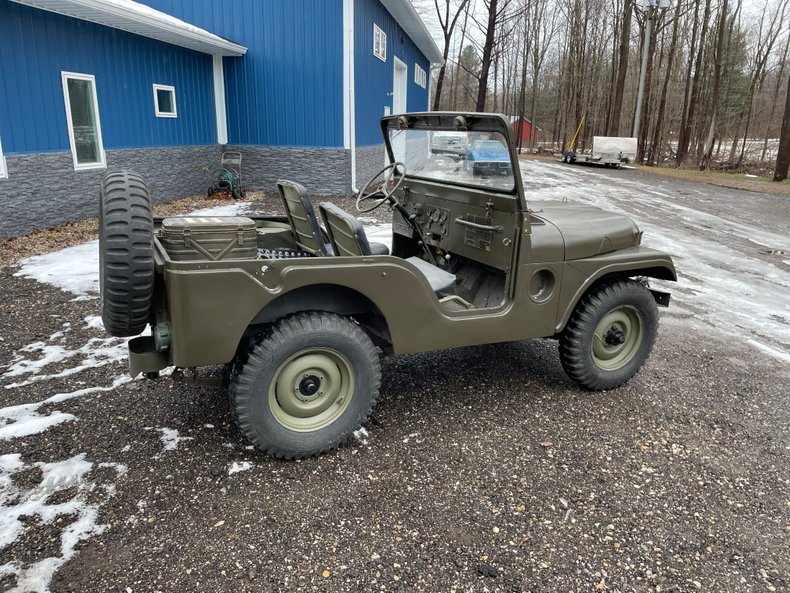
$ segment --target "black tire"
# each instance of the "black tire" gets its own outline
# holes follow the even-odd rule
[[[266,336],[256,341],[235,367],[229,393],[230,404],[239,429],[256,448],[278,458],[293,459],[319,455],[335,448],[347,441],[369,416],[377,400],[380,384],[380,364],[377,350],[368,336],[356,323],[334,314],[315,312],[288,317],[277,322]]]
[[[109,171],[102,180],[100,192],[99,221],[100,285],[100,303],[104,327],[110,335],[118,337],[133,336],[143,332],[148,322],[154,287],[153,223],[149,191],[142,177],[132,171]]]
[[[612,389],[630,380],[638,371],[649,356],[657,333],[659,318],[656,302],[648,289],[639,282],[628,279],[619,279],[602,283],[590,290],[578,303],[560,338],[559,349],[561,363],[568,376],[582,387],[592,390]]]

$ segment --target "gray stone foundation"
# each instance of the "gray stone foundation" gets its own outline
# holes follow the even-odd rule
[[[74,172],[71,152],[6,155],[8,179],[0,179],[0,238],[28,233],[36,228],[44,228],[98,216],[98,192],[101,179],[108,169],[130,169],[139,173],[147,180],[154,203],[179,198],[204,194],[209,186],[211,174],[219,163],[220,148],[216,145],[185,147],[112,150],[107,151],[107,169]]]
[[[46,228],[98,216],[98,190],[101,178],[107,170],[126,168],[136,171],[146,179],[155,203],[175,199],[205,194],[212,181],[214,171],[218,168],[223,147],[216,145],[202,146],[114,150],[107,151],[107,169],[75,172],[70,152],[6,155],[9,179],[0,179],[0,239],[29,232],[36,228]],[[290,179],[305,185],[310,193],[321,195],[347,195],[351,194],[350,169],[350,151],[343,149],[253,146],[226,146],[226,150],[239,150],[242,154],[242,181],[244,189],[275,191],[277,179]],[[357,152],[361,158],[367,149]]]
[[[245,188],[277,191],[276,183],[280,178],[297,182],[305,186],[309,193],[321,195],[350,195],[350,151],[340,148],[283,147],[270,146],[231,145],[226,149],[242,152],[242,181]]]

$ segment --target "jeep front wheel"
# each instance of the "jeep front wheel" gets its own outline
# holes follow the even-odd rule
[[[377,351],[367,334],[353,321],[333,314],[323,313],[306,313],[280,320],[267,336],[255,343],[237,367],[230,387],[230,404],[240,430],[253,445],[270,455],[288,459],[314,456],[333,449],[348,440],[370,414],[376,401],[380,385],[380,365]]]
[[[568,376],[581,386],[593,390],[610,389],[619,386],[632,378],[645,362],[651,351],[657,332],[659,316],[656,303],[648,289],[637,281],[625,278],[604,283],[586,294],[577,305],[560,339],[559,351],[562,365]]]

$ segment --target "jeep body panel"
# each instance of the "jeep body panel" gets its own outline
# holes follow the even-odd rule
[[[422,275],[406,261],[390,256],[331,258],[301,258],[260,263],[242,261],[204,263],[198,271],[188,264],[168,261],[164,270],[171,335],[170,364],[180,367],[192,367],[227,363],[234,357],[241,339],[250,325],[266,318],[266,308],[279,299],[302,289],[324,290],[328,287],[342,287],[364,297],[384,317],[393,354],[404,354],[479,344],[549,336],[561,331],[576,303],[589,285],[597,279],[609,274],[636,275],[658,273],[668,279],[674,278],[674,267],[667,255],[642,247],[635,248],[571,262],[547,261],[519,264],[517,271],[513,298],[497,309],[449,312],[442,308]],[[537,272],[547,272],[555,279],[558,288],[544,301],[530,295],[530,283]],[[534,254],[543,250],[556,251],[556,247],[534,246],[526,240],[521,249]],[[327,302],[325,306],[312,305],[310,309],[338,311],[339,304]],[[279,314],[297,312],[286,308]]]
[[[430,134],[444,130],[462,131],[480,137],[501,136],[512,166],[510,176],[431,178],[430,168],[407,170],[394,195],[402,209],[392,212],[392,255],[269,258],[261,254],[254,258],[176,260],[168,251],[159,234],[153,238],[157,272],[155,305],[151,317],[156,337],[163,331],[168,340],[141,340],[129,349],[131,368],[149,372],[159,366],[196,367],[229,363],[252,336],[285,316],[310,311],[324,311],[354,318],[388,353],[402,354],[539,337],[552,337],[562,332],[579,300],[593,284],[605,278],[647,276],[675,281],[675,269],[669,255],[640,246],[641,232],[631,219],[593,206],[562,202],[527,202],[510,122],[499,114],[430,113],[393,115],[380,120],[387,150],[394,162],[397,150],[405,151],[412,146],[403,135],[399,146],[391,140],[399,134],[415,130],[426,138],[421,155],[444,156],[452,161],[444,175],[463,170],[459,154],[438,149]],[[467,308],[446,307],[433,291],[426,277],[406,259],[422,255],[416,238],[420,237],[437,260],[471,262],[481,274],[493,278],[491,296]],[[256,217],[258,250],[295,243],[284,217]],[[669,300],[666,295],[655,295],[658,302]]]

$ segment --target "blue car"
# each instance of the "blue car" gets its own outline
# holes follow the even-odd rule
[[[474,175],[491,175],[495,174],[508,175],[512,175],[512,167],[508,150],[502,143],[496,140],[480,140],[471,144],[466,154],[466,171]]]

